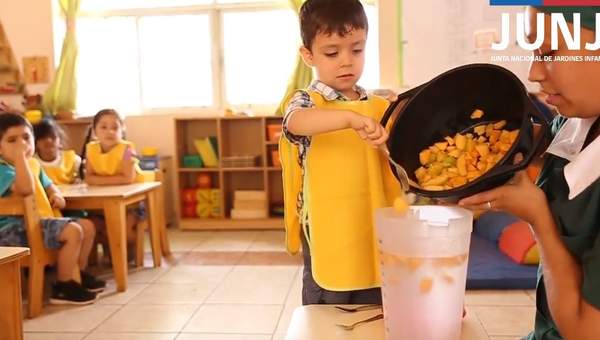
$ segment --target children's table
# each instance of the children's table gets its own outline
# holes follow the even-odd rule
[[[381,313],[381,309],[352,313],[346,313],[338,310],[332,305],[310,305],[299,307],[295,309],[285,337],[286,340],[326,340],[330,339],[343,340],[384,340],[384,324],[383,319],[359,325],[351,331],[345,330],[335,324],[351,324],[355,322],[369,318]],[[468,312],[462,324],[461,340],[488,340],[489,338],[482,325],[474,314]],[[357,307],[354,305],[345,305],[345,307]]]
[[[70,210],[102,210],[105,217],[112,264],[118,291],[125,291],[127,287],[127,253],[126,230],[126,213],[128,205],[144,201],[148,202],[147,209],[150,225],[150,232],[154,266],[158,268],[161,264],[161,231],[165,229],[163,213],[160,206],[160,182],[148,182],[114,186],[88,186],[83,184],[60,186],[61,191],[66,201],[66,208]]]
[[[0,339],[10,339],[19,340],[23,339],[22,318],[21,281],[20,266],[20,259],[29,255],[29,248],[15,247],[0,247],[0,335]]]

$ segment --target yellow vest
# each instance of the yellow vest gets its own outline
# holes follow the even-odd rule
[[[33,177],[34,189],[34,196],[36,208],[38,213],[41,218],[53,218],[62,217],[61,212],[52,208],[44,188],[41,182],[40,177],[42,167],[37,159],[33,158],[29,158],[28,163],[31,173]],[[8,163],[4,160],[0,158],[0,162],[14,167],[14,165]],[[15,197],[15,192],[10,195]]]
[[[312,262],[312,274],[319,286],[332,291],[345,291],[380,287],[379,258],[373,218],[374,210],[381,207],[391,206],[394,198],[399,194],[400,188],[392,173],[385,155],[360,138],[354,130],[347,129],[313,136],[306,160],[304,179],[298,161],[298,148],[284,138],[280,138],[279,147],[283,170],[284,202],[287,251],[295,254],[300,248],[300,232],[303,227],[309,243]],[[389,103],[382,98],[371,96],[367,101],[327,101],[318,93],[310,93],[311,98],[317,108],[350,110],[379,121]],[[308,220],[304,224],[297,211],[297,198],[301,188],[303,192],[303,214]]]
[[[53,183],[59,185],[64,185],[73,184],[75,180],[78,175],[78,169],[75,168],[77,155],[74,150],[66,150],[62,152],[61,161],[58,166],[52,166],[42,165],[44,170]]]
[[[91,142],[86,145],[86,160],[91,166],[94,172],[95,173],[100,176],[110,176],[122,173],[122,168],[125,150],[129,147],[135,150],[135,147],[133,143],[128,141],[122,141],[106,153],[102,152],[101,146],[99,142],[95,141],[96,142]],[[139,167],[139,160],[133,158],[136,175],[134,182],[141,183],[139,182],[154,181],[153,173],[144,171]]]

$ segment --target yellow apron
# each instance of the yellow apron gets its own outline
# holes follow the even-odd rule
[[[33,177],[34,189],[34,196],[36,208],[38,213],[41,218],[59,218],[63,216],[58,209],[52,209],[48,198],[45,190],[41,182],[40,177],[41,172],[42,168],[38,160],[34,158],[29,158],[28,163],[31,173]],[[0,158],[0,163],[6,164],[14,168],[14,165],[11,164]],[[16,193],[11,193],[11,196],[16,196]]]
[[[338,131],[312,136],[306,159],[304,181],[298,159],[298,148],[282,137],[279,143],[283,172],[284,200],[286,236],[286,248],[291,253],[298,252],[300,245],[300,229],[302,225],[310,247],[313,277],[320,287],[334,291],[345,291],[380,287],[379,259],[373,217],[375,209],[392,205],[393,199],[399,194],[400,188],[391,171],[385,156],[360,138],[354,130],[346,129]],[[327,101],[318,93],[309,93],[317,108],[350,110],[379,121],[389,103],[382,98],[371,96],[367,101]],[[298,217],[297,198],[301,187],[303,192],[303,214],[308,220]]]
[[[61,163],[57,166],[43,166],[44,170],[53,183],[59,185],[64,185],[73,184],[77,175],[78,169],[75,168],[76,162],[76,153],[72,150],[62,151]]]
[[[135,150],[135,147],[133,143],[128,141],[122,141],[106,153],[102,152],[101,146],[98,141],[87,143],[86,150],[86,161],[89,162],[95,173],[100,176],[111,176],[122,173],[122,166],[125,152],[128,146]],[[154,180],[152,172],[144,171],[139,167],[139,161],[137,158],[133,158],[136,175],[134,182],[138,183],[150,181]]]

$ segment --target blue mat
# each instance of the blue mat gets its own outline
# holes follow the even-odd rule
[[[536,285],[537,265],[518,265],[501,252],[496,244],[485,239],[473,233],[471,240],[468,266],[467,281],[466,285],[467,289],[534,289]]]

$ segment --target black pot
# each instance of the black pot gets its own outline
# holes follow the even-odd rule
[[[416,182],[415,172],[421,165],[419,161],[419,153],[436,142],[441,142],[445,136],[453,136],[459,132],[463,133],[472,129],[476,125],[503,120],[507,121],[506,129],[520,131],[517,139],[501,161],[479,178],[460,187],[443,191],[429,191],[411,186],[411,191],[425,197],[454,201],[504,184],[518,171],[525,169],[534,158],[550,135],[548,124],[530,99],[524,86],[516,76],[506,69],[492,64],[472,64],[459,67],[446,72],[424,84],[400,95],[396,101],[392,103],[382,118],[381,125],[386,126],[390,117],[396,117],[391,123],[390,135],[387,145],[393,159],[405,168],[410,178]],[[469,115],[476,109],[482,109],[485,114],[482,119],[472,120]],[[533,129],[534,120],[542,125],[541,133],[534,138]],[[524,159],[514,165],[515,156],[520,152]],[[395,168],[390,166],[396,177]],[[405,105],[400,105],[405,100]]]

